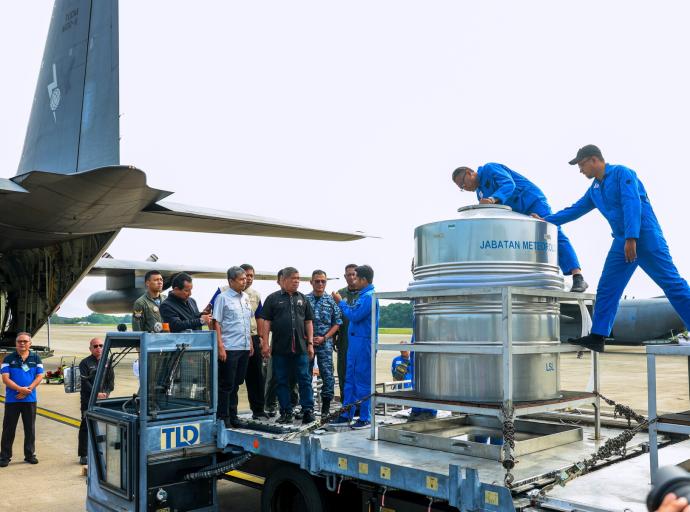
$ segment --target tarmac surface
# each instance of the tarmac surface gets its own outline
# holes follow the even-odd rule
[[[62,421],[40,415],[36,419],[36,454],[40,462],[36,466],[23,463],[22,449],[23,437],[21,425],[18,425],[14,446],[14,457],[8,468],[0,468],[0,480],[3,491],[3,507],[9,510],[26,510],[29,503],[34,508],[69,510],[84,510],[86,491],[85,479],[77,458],[77,427],[80,416],[78,394],[66,394],[62,385],[42,383],[38,390],[38,407],[59,414]],[[643,347],[627,347],[611,346],[601,358],[601,390],[603,395],[630,406],[645,414],[647,405],[646,360]],[[683,358],[659,357],[657,363],[659,411],[676,412],[690,409],[688,394],[688,362]],[[95,336],[102,336],[109,329],[102,326],[52,326],[50,345],[55,351],[55,356],[44,361],[46,370],[54,369],[60,362],[60,357],[79,360],[88,355],[89,340]],[[260,505],[260,491],[222,480],[217,486],[222,511],[258,512]],[[561,360],[561,389],[576,390],[585,389],[588,383],[590,365],[589,354],[578,360],[574,354],[564,354]],[[123,362],[116,372],[116,395],[121,396],[135,392],[136,384],[131,369],[132,358]],[[379,352],[377,360],[378,382],[390,381],[390,361],[397,353]],[[382,335],[382,341],[389,343],[405,340],[406,335]],[[48,342],[44,328],[34,339],[35,344],[44,345]],[[240,391],[240,410],[248,408],[244,386]],[[4,404],[0,403],[0,410],[4,411]]]

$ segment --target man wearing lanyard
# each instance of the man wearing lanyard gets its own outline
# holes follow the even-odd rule
[[[229,289],[217,296],[213,306],[213,316],[215,329],[217,334],[219,365],[219,385],[218,418],[225,422],[226,427],[236,427],[240,425],[238,417],[238,391],[245,378],[249,359],[253,352],[251,336],[251,324],[252,308],[249,297],[244,291],[246,284],[246,271],[240,267],[234,266],[228,269],[227,274]]]
[[[24,429],[24,461],[31,464],[37,464],[38,460],[35,455],[35,424],[37,395],[36,389],[43,379],[43,365],[39,356],[34,352],[30,352],[31,342],[30,333],[22,332],[16,336],[16,352],[6,356],[0,367],[0,373],[6,388],[5,410],[0,447],[0,467],[7,467],[12,457],[12,447],[19,418],[21,416]]]
[[[685,279],[681,277],[672,260],[668,247],[644,186],[634,171],[622,165],[606,164],[599,148],[593,145],[588,145],[579,149],[576,156],[569,164],[578,166],[581,173],[593,182],[583,197],[571,206],[551,215],[543,216],[544,220],[559,226],[576,219],[597,208],[611,225],[613,239],[598,286],[591,333],[586,336],[571,340],[571,343],[601,352],[605,350],[605,338],[610,336],[619,302],[626,286],[638,265],[645,271],[664,292],[686,326],[690,326],[690,289]]]

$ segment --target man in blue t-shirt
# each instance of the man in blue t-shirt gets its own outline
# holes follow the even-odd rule
[[[24,461],[31,464],[37,464],[38,460],[35,455],[35,441],[36,389],[43,379],[43,365],[39,356],[30,350],[31,344],[31,337],[29,333],[21,332],[16,336],[16,352],[6,356],[0,367],[0,374],[6,387],[5,411],[0,444],[0,467],[7,467],[12,457],[12,447],[19,418],[21,416],[24,429]]]
[[[391,367],[392,376],[395,381],[409,381],[404,383],[400,389],[407,389],[412,387],[413,369],[413,364],[410,358],[410,352],[407,350],[401,350],[399,356],[397,356],[392,360]]]

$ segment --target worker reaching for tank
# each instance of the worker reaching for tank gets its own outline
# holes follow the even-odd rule
[[[604,352],[606,338],[610,336],[621,296],[638,265],[648,274],[663,291],[687,327],[690,326],[690,287],[678,272],[644,186],[634,171],[628,167],[606,163],[599,148],[593,145],[586,145],[578,150],[576,157],[568,163],[579,167],[580,173],[593,182],[582,198],[572,205],[554,214],[542,215],[532,215],[559,226],[577,219],[597,208],[611,225],[613,239],[597,289],[597,299],[593,314],[593,323],[590,335],[569,341],[589,349]]]
[[[503,204],[511,207],[513,211],[527,215],[534,214],[542,217],[551,214],[551,208],[543,192],[534,184],[520,174],[501,164],[495,163],[487,163],[475,171],[468,167],[458,167],[452,174],[452,181],[463,191],[476,192],[480,204]],[[580,264],[574,249],[568,238],[559,227],[558,232],[558,263],[564,275],[573,275],[572,292],[583,292],[589,287],[583,277]]]

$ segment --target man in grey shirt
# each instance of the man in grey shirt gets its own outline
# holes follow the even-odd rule
[[[244,382],[249,358],[253,351],[251,336],[251,328],[252,306],[248,295],[243,291],[246,284],[246,271],[240,267],[234,266],[227,270],[229,289],[217,296],[213,308],[213,316],[215,328],[217,334],[219,367],[219,383],[218,418],[223,420],[227,428],[240,426],[237,410],[239,386]]]

